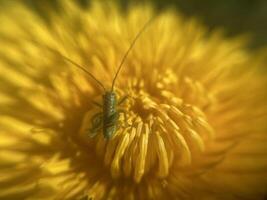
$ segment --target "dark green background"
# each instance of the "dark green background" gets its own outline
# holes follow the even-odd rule
[[[204,24],[211,29],[218,27],[221,28],[223,27],[227,36],[239,35],[244,33],[246,34],[250,34],[252,39],[250,43],[250,47],[261,47],[267,45],[267,0],[219,0],[169,0],[144,0],[151,2],[160,10],[165,8],[172,7],[183,13],[184,15],[197,17]],[[48,9],[60,11],[57,0],[0,0],[0,6],[4,9],[4,4],[11,1],[22,1],[40,14],[44,16]],[[132,0],[128,1],[122,0],[115,0],[121,7],[124,12],[131,3],[141,3],[145,1]],[[75,0],[83,7],[90,6],[90,0]]]

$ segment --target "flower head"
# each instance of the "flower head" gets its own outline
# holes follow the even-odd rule
[[[0,199],[77,199],[81,198],[104,199],[201,199],[261,199],[266,194],[267,174],[266,144],[267,138],[267,104],[266,75],[259,73],[265,58],[260,54],[254,55],[243,47],[244,42],[240,39],[226,39],[217,32],[208,34],[203,27],[193,20],[189,21],[171,11],[166,11],[155,19],[138,40],[127,58],[117,79],[114,90],[118,99],[128,96],[124,103],[117,106],[117,110],[124,111],[119,115],[115,133],[109,140],[104,138],[102,129],[96,130],[96,136],[90,139],[92,120],[102,109],[91,102],[102,103],[103,92],[95,80],[66,60],[64,56],[82,66],[96,77],[106,88],[110,88],[118,65],[133,39],[145,22],[154,15],[150,5],[132,7],[126,15],[122,15],[114,4],[106,5],[94,0],[89,10],[81,10],[75,3],[68,1],[61,1],[62,14],[50,13],[52,19],[48,23],[17,2],[0,13],[0,20],[5,25],[0,27],[0,88],[1,92],[0,141]]]

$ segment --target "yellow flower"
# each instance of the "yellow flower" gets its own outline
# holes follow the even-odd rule
[[[81,9],[71,1],[61,1],[61,14],[50,12],[49,20],[45,21],[19,3],[11,3],[1,10],[0,19],[0,92],[0,199],[8,200],[23,199],[33,200],[40,199],[123,199],[138,200],[155,199],[200,200],[221,199],[225,200],[246,199],[263,199],[266,193],[267,179],[267,104],[266,75],[260,71],[264,64],[264,55],[254,54],[245,49],[243,39],[225,39],[219,32],[209,33],[203,27],[193,20],[189,21],[169,10],[159,15],[140,37],[128,57],[116,82],[115,90],[119,97],[129,95],[127,101],[119,107],[125,110],[127,119],[121,114],[119,121],[121,125],[110,140],[104,139],[101,129],[95,138],[90,138],[87,131],[91,126],[91,117],[100,110],[91,101],[101,102],[102,91],[95,82],[82,71],[63,59],[56,51],[82,65],[109,89],[117,68],[131,42],[145,22],[154,15],[150,5],[132,6],[124,16],[115,5],[105,5],[97,1],[93,3],[89,10]]]

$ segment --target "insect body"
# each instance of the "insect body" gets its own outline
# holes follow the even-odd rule
[[[97,113],[91,118],[92,127],[89,131],[89,135],[92,137],[96,135],[100,129],[103,129],[103,133],[105,138],[110,139],[116,131],[118,126],[118,120],[121,113],[124,114],[125,120],[126,118],[126,112],[122,109],[117,109],[117,105],[121,105],[127,97],[127,96],[123,97],[118,103],[117,101],[117,97],[115,92],[111,91],[112,92],[105,92],[103,96],[102,95],[103,100],[103,104],[102,106],[97,104],[95,105],[101,106],[103,112]]]
[[[106,90],[102,83],[98,80],[89,72],[84,68],[78,64],[66,57],[62,55],[61,56],[66,60],[82,70],[98,83],[103,89],[104,93],[102,96],[103,100],[102,99],[102,104],[96,103],[98,102],[93,102],[94,104],[102,109],[102,112],[96,113],[91,119],[91,128],[87,131],[89,131],[89,137],[93,137],[102,129],[103,134],[106,139],[110,139],[113,136],[117,129],[119,125],[120,125],[118,121],[120,114],[124,114],[124,118],[127,122],[126,117],[126,113],[123,109],[119,109],[116,107],[120,105],[126,100],[127,96],[124,97],[118,101],[117,100],[117,96],[115,92],[114,91],[114,87],[116,79],[122,66],[130,51],[141,34],[146,28],[150,23],[152,20],[151,18],[143,27],[136,36],[122,59],[122,60],[114,77],[112,84],[111,90],[109,91]]]
[[[102,98],[103,98],[102,112],[98,113],[97,113],[91,118],[92,128],[88,131],[91,133],[89,133],[91,137],[95,136],[101,128],[103,129],[103,133],[105,138],[111,138],[114,132],[116,131],[117,127],[117,123],[119,116],[119,114],[117,110],[117,98],[115,93],[113,92],[105,92]]]
[[[106,92],[103,96],[103,133],[106,138],[110,138],[116,130],[116,127],[119,116],[119,113],[117,109],[117,98],[115,93],[113,92]]]

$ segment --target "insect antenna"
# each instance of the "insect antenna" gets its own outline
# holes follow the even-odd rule
[[[111,91],[113,91],[115,83],[115,82],[120,71],[127,57],[131,50],[134,46],[136,42],[141,35],[146,29],[150,24],[153,21],[154,17],[151,18],[151,19],[146,22],[142,28],[135,37],[131,44],[130,45],[128,49],[124,55],[118,68],[115,75],[113,80],[112,83]]]
[[[41,44],[38,42],[32,39],[31,38],[31,42],[36,45],[39,46],[44,47],[53,52],[57,54],[65,60],[72,64],[74,66],[78,68],[84,72],[88,75],[94,80],[103,88],[104,92],[106,92],[106,89],[102,83],[97,79],[96,78],[95,76],[88,71],[82,66],[75,62],[69,58],[61,54],[59,51],[48,46],[43,44]]]
[[[104,86],[99,80],[95,78],[95,76],[88,71],[83,67],[77,63],[67,57],[63,55],[58,52],[58,55],[59,53],[61,57],[62,55],[62,59],[63,58],[67,61],[83,71],[93,79],[103,88],[104,92],[106,92],[106,88]]]

